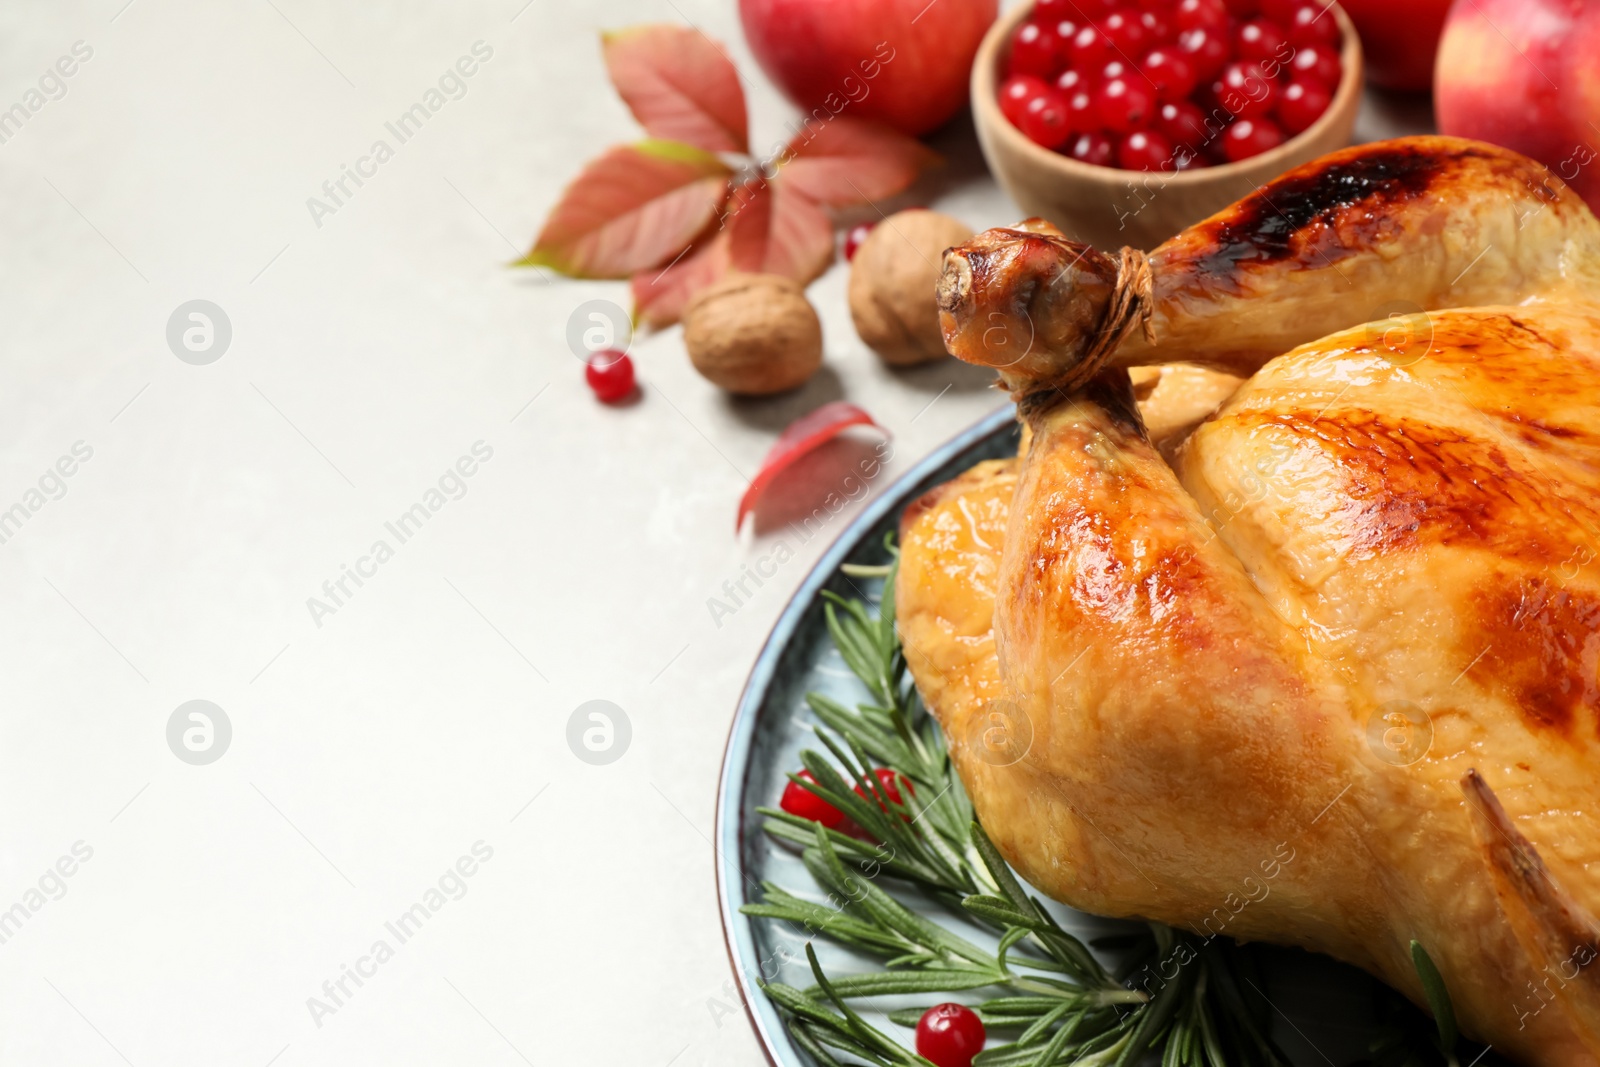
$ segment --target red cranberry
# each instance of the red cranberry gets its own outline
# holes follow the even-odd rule
[[[1142,53],[1147,44],[1147,34],[1140,20],[1138,11],[1131,8],[1122,8],[1112,12],[1100,22],[1101,31],[1110,41],[1113,47],[1122,55],[1131,57]]]
[[[1310,45],[1297,49],[1289,64],[1290,77],[1295,80],[1314,79],[1320,82],[1331,91],[1337,88],[1341,80],[1342,70],[1338,55],[1330,49],[1319,45]]]
[[[1273,61],[1282,62],[1278,52],[1287,42],[1284,32],[1279,25],[1268,20],[1257,18],[1243,23],[1235,33],[1236,52],[1240,60],[1263,62]]]
[[[1081,23],[1070,17],[1041,23],[1049,28],[1058,65],[1064,65],[1069,62],[1071,42],[1081,27]]]
[[[1224,133],[1221,139],[1222,154],[1230,163],[1253,157],[1280,145],[1285,138],[1282,132],[1271,120],[1258,118],[1247,118],[1236,121]]]
[[[1180,0],[1173,13],[1172,23],[1179,31],[1200,28],[1214,29],[1220,31],[1228,29],[1229,12],[1222,0]]]
[[[1147,43],[1151,46],[1166,44],[1174,40],[1176,31],[1166,13],[1160,9],[1140,11],[1139,19],[1146,33]]]
[[[1041,79],[1030,75],[1012,75],[1003,82],[998,93],[1001,112],[1012,125],[1018,124],[1028,101],[1048,89],[1048,84]]]
[[[846,232],[843,244],[843,252],[847,261],[851,261],[859,248],[873,229],[873,223],[859,223],[849,228]]]
[[[1212,85],[1212,91],[1224,108],[1237,117],[1250,118],[1265,116],[1271,112],[1279,95],[1279,83],[1265,75],[1258,64],[1235,62],[1227,65],[1219,79]]]
[[[1279,123],[1288,134],[1295,135],[1309,128],[1327,109],[1331,102],[1331,94],[1320,82],[1313,80],[1295,80],[1284,89],[1276,105],[1275,114]]]
[[[1146,130],[1135,130],[1123,136],[1117,144],[1117,163],[1123,170],[1156,171],[1173,168],[1173,148],[1170,142],[1159,133]]]
[[[927,1010],[918,1022],[915,1033],[916,1052],[938,1067],[970,1067],[974,1058],[983,1048],[986,1038],[985,1028],[977,1014],[967,1007],[953,1003],[943,1003]]]
[[[1108,38],[1097,28],[1091,25],[1081,27],[1068,45],[1068,53],[1071,65],[1087,71],[1098,70],[1115,55]]]
[[[1084,133],[1097,130],[1099,126],[1099,115],[1092,92],[1086,89],[1080,89],[1067,95],[1067,122],[1070,130],[1074,133]]]
[[[1321,45],[1336,49],[1340,42],[1340,29],[1331,8],[1318,3],[1309,3],[1297,8],[1287,25],[1289,42],[1298,47]]]
[[[1109,167],[1114,163],[1114,147],[1110,139],[1104,133],[1096,131],[1084,133],[1072,139],[1067,153],[1070,157],[1085,163]]]
[[[587,361],[585,372],[586,381],[595,396],[603,402],[614,403],[624,399],[633,393],[635,386],[635,373],[632,361],[625,353],[612,349],[594,352]]]
[[[1074,0],[1036,0],[1031,16],[1034,20],[1045,23],[1061,19],[1068,19],[1076,17],[1080,6]]]
[[[839,829],[846,820],[844,814],[809,790],[794,781],[789,781],[780,800],[780,807],[783,811],[801,818],[820,823],[826,828]],[[797,777],[814,785],[817,779],[807,770],[801,770]]]
[[[1046,79],[1054,75],[1059,65],[1054,35],[1038,23],[1030,21],[1022,24],[1014,35],[1011,46],[1009,71],[1013,74],[1024,74]]]
[[[1165,137],[1171,143],[1188,147],[1197,153],[1209,140],[1204,114],[1198,106],[1190,101],[1182,100],[1165,103],[1160,106],[1153,122],[1154,129]]]
[[[1256,14],[1260,6],[1258,0],[1224,0],[1230,14],[1235,18],[1246,19]]]
[[[1144,125],[1154,110],[1156,102],[1154,93],[1142,78],[1129,77],[1111,79],[1101,84],[1095,92],[1095,105],[1102,127],[1113,132],[1127,132]]]
[[[1056,90],[1047,88],[1027,102],[1017,126],[1029,139],[1042,146],[1053,149],[1063,144],[1071,133],[1068,100]]]
[[[1145,56],[1142,66],[1144,74],[1154,86],[1159,100],[1179,100],[1187,97],[1194,89],[1196,82],[1192,62],[1176,49],[1171,47],[1156,47]]]
[[[1122,78],[1128,76],[1131,72],[1131,65],[1119,59],[1112,59],[1102,67],[1096,80],[1096,84],[1115,78]]]
[[[1054,84],[1057,90],[1069,96],[1077,92],[1091,90],[1094,81],[1084,72],[1076,68],[1070,67],[1058,74]]]
[[[1198,83],[1205,83],[1216,77],[1230,59],[1231,49],[1222,31],[1202,27],[1183,31],[1178,38],[1179,53],[1189,59]]]
[[[873,776],[877,779],[880,791],[892,804],[904,806],[905,802],[900,789],[901,776],[889,768],[881,767],[873,770]],[[853,790],[864,799],[876,801],[877,795],[870,795],[859,783]],[[915,796],[915,788],[909,779],[903,779],[907,791]],[[887,812],[888,808],[880,803],[880,807]],[[908,821],[910,816],[901,816]]]

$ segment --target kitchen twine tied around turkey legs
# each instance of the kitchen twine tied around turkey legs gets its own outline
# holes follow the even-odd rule
[[[1154,304],[1152,272],[1146,253],[1125,245],[1120,251],[1117,272],[1111,297],[1096,330],[1089,335],[1088,346],[1080,359],[1064,373],[1048,380],[1032,382],[1012,392],[1021,419],[1042,405],[1052,404],[1061,397],[1081,388],[1101,370],[1136,325],[1140,328],[1147,343],[1155,344],[1155,335],[1151,320]]]

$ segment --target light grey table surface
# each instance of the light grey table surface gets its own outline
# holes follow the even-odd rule
[[[782,425],[825,399],[848,398],[870,410],[894,435],[895,455],[874,490],[999,402],[984,374],[952,363],[894,373],[855,337],[838,264],[809,290],[825,324],[827,366],[805,389],[765,402],[734,402],[698,377],[676,330],[637,339],[636,405],[606,409],[590,398],[564,336],[573,310],[588,299],[626,300],[621,284],[551,280],[505,268],[588,156],[638,135],[601,71],[595,30],[643,21],[692,21],[727,44],[751,85],[752,130],[768,138],[792,113],[755,70],[728,0],[314,3],[305,0],[94,0],[0,8],[0,109],[21,102],[28,115],[0,144],[0,1064],[754,1064],[759,1053],[735,1009],[713,895],[712,801],[729,716],[750,663],[788,594],[856,506],[800,545],[788,534],[734,538],[732,515],[748,477]],[[983,173],[968,130],[942,134],[952,165],[913,195],[980,227],[1014,221],[1015,209]],[[568,745],[568,718],[597,698],[625,709],[632,741],[619,760],[583,763]],[[181,704],[204,699],[223,710],[232,731],[221,757],[193,766],[169,748],[169,723]],[[168,320],[191,300],[220,306],[232,329],[222,356],[202,366],[177,359]],[[384,129],[478,46],[466,88],[416,134],[394,145]],[[732,615],[715,619],[707,603],[784,538],[795,552]],[[387,138],[394,156],[320,218],[306,204]],[[440,507],[403,542],[386,527],[441,486]],[[1427,121],[1368,109],[1364,137]],[[389,927],[419,903],[404,941]]]

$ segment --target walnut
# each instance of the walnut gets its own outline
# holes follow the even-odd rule
[[[911,365],[941,358],[947,355],[940,330],[935,295],[944,250],[972,238],[974,231],[956,219],[923,208],[895,213],[875,226],[852,258],[848,294],[853,321],[860,338],[890,365]]]
[[[722,278],[693,298],[684,313],[684,340],[693,365],[705,378],[733,393],[758,395],[774,393],[798,387],[813,375],[822,363],[821,327],[817,314],[804,295],[801,284],[778,275],[733,273]]]

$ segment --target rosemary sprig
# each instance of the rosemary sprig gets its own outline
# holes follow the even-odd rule
[[[801,762],[815,779],[804,786],[845,815],[864,835],[858,837],[770,808],[759,808],[770,836],[798,849],[814,882],[807,896],[764,882],[760,902],[741,909],[746,915],[790,922],[882,961],[880,971],[826,976],[809,941],[805,947],[814,983],[804,990],[776,982],[760,986],[786,1016],[792,1038],[821,1067],[841,1067],[852,1061],[883,1067],[932,1067],[863,1019],[850,1001],[876,996],[929,997],[929,1007],[953,994],[985,994],[971,1005],[994,1036],[973,1067],[1129,1067],[1152,1055],[1165,1067],[1286,1067],[1288,1060],[1269,1037],[1268,1006],[1261,1001],[1245,950],[1225,939],[1203,939],[1161,925],[1129,926],[1124,963],[1113,972],[1024,889],[977,821],[938,730],[916,694],[895,626],[893,593],[897,554],[890,538],[884,540],[892,561],[883,567],[846,567],[849,578],[884,577],[884,590],[875,613],[864,600],[824,591],[826,621],[834,644],[869,696],[852,709],[820,693],[807,694],[822,749],[802,751]],[[1409,1032],[1373,1050],[1376,1062],[1417,1067],[1456,1066],[1454,1023],[1444,986],[1418,945],[1413,951],[1439,1025],[1437,1040],[1418,1044],[1413,1010]],[[949,914],[988,929],[998,938],[994,948],[980,945],[926,914],[928,896]],[[902,800],[893,800],[873,772],[876,766],[893,770]],[[895,1026],[914,1027],[924,1008],[906,1008],[886,1016]],[[914,907],[904,889],[913,887],[926,895]]]

